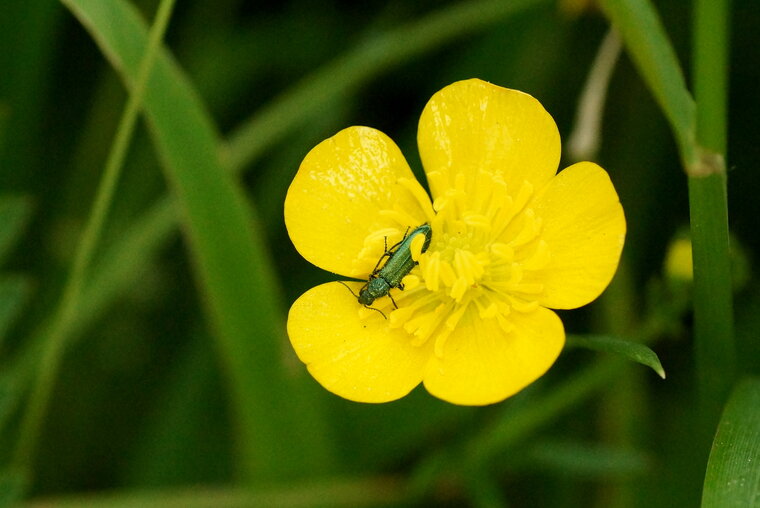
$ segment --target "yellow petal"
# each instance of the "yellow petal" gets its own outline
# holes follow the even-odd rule
[[[548,263],[539,272],[526,272],[526,282],[536,282],[544,285],[544,291],[537,299],[540,304],[550,308],[563,309],[575,308],[586,304],[598,297],[610,282],[617,268],[625,239],[626,224],[622,206],[608,175],[601,167],[589,162],[581,162],[561,171],[536,198],[535,207],[536,216],[542,220],[543,228],[539,236],[548,244],[550,256]]]
[[[393,141],[380,131],[366,127],[349,127],[321,143],[311,150],[302,163],[287,193],[284,213],[287,230],[296,248],[304,258],[323,269],[349,277],[366,278],[383,252],[383,231],[388,231],[396,235],[388,238],[388,245],[400,240],[407,227],[413,228],[425,222],[428,216],[424,209],[425,202],[430,209],[429,198],[414,177],[402,154]],[[379,232],[370,254],[366,252],[365,245],[368,235]]]
[[[446,190],[455,187],[458,172],[464,175],[467,181],[464,191],[471,195],[476,195],[480,187],[490,188],[493,184],[493,174],[504,180],[510,195],[516,195],[526,181],[540,189],[557,171],[560,154],[560,138],[555,122],[536,99],[525,93],[501,87],[476,79],[471,79],[454,83],[437,92],[426,105],[419,122],[418,141],[421,159],[428,177],[432,195],[436,198],[443,195]]]
[[[403,330],[390,328],[388,321],[379,314],[363,308],[345,286],[335,281],[312,288],[295,301],[290,310],[287,327],[290,340],[298,356],[307,366],[310,373],[325,389],[352,401],[377,403],[395,400],[404,396],[420,383],[426,363],[431,353],[429,347],[415,347],[411,345],[410,336]],[[349,283],[355,292],[362,286],[358,283]],[[360,314],[369,316],[360,319]]]
[[[466,405],[483,405],[499,402],[519,391],[545,373],[557,358],[564,344],[564,328],[558,316],[548,309],[539,307],[528,313],[512,312],[508,318],[512,327],[510,332],[505,332],[496,319],[481,319],[476,312],[468,312],[448,338],[441,357],[433,356],[426,370],[423,382],[427,390],[435,396],[452,403]]]

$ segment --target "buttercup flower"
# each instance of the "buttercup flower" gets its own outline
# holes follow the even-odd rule
[[[679,237],[672,241],[669,246],[666,256],[665,267],[665,275],[675,280],[688,281],[693,281],[692,245],[689,237]]]
[[[363,307],[345,286],[335,281],[308,290],[290,308],[287,331],[295,351],[316,380],[333,393],[354,401],[385,402],[403,397],[421,382],[432,395],[456,404],[479,405],[494,403],[511,396],[542,375],[554,362],[565,343],[564,327],[552,309],[572,309],[589,303],[601,293],[615,274],[624,241],[626,224],[620,202],[606,171],[591,162],[576,163],[557,174],[561,141],[554,121],[537,100],[527,94],[474,79],[451,84],[434,95],[425,107],[418,125],[418,147],[433,200],[416,180],[397,146],[384,134],[369,127],[349,127],[314,147],[305,158],[289,189],[284,210],[287,229],[296,249],[312,264],[346,278],[366,281],[388,247],[400,241],[407,232],[427,222],[433,231],[429,248],[421,254],[421,241],[412,243],[412,256],[418,263],[404,280],[404,289],[390,289],[398,309],[386,295],[372,304],[384,314]],[[364,282],[345,282],[357,295]]]

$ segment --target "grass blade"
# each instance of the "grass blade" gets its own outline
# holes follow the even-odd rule
[[[746,379],[735,388],[726,406],[716,433],[707,467],[703,491],[702,508],[735,508],[757,506],[760,501],[760,378],[754,377]]]
[[[726,86],[727,26],[727,13],[725,1],[698,2],[695,30],[697,85],[700,112],[688,90],[675,53],[654,8],[649,0],[602,0],[601,5],[622,36],[629,52],[668,120],[676,138],[683,165],[689,178],[689,200],[694,262],[694,294],[695,346],[701,403],[706,437],[710,435],[735,377],[736,365],[733,331],[733,309],[729,255],[727,194],[726,189],[725,154],[714,151],[725,147],[725,118],[725,107],[726,91],[720,88]]]
[[[121,239],[109,247],[95,267],[83,293],[81,310],[68,333],[75,339],[118,298],[138,280],[149,262],[169,239],[176,227],[177,215],[169,200],[164,198],[142,215]],[[310,118],[309,110],[299,111],[299,104],[304,96],[322,105],[341,96],[340,90],[349,89],[387,71],[391,68],[437,47],[423,38],[420,49],[406,48],[402,58],[392,58],[377,68],[357,67],[355,73],[347,72],[352,61],[371,57],[377,44],[364,44],[362,52],[344,54],[332,68],[335,72],[333,87],[325,88],[319,79],[307,78],[308,86],[297,85],[297,89],[288,90],[275,101],[275,105],[252,118],[249,126],[260,125],[255,119],[259,117],[286,118],[280,135],[290,131]],[[480,0],[467,3],[472,14],[459,19],[456,15],[463,6],[457,4],[395,30],[379,35],[380,40],[400,38],[419,29],[426,33],[443,20],[457,19],[458,27],[454,30],[446,30],[445,36],[438,38],[436,44],[443,44],[460,35],[484,29],[519,11],[518,7],[528,7],[541,4],[545,0],[530,0],[520,5],[508,5],[492,0]],[[232,138],[238,140],[228,151],[229,160],[240,162],[231,168],[238,173],[280,138],[278,137],[257,138],[254,148],[243,146],[244,131],[253,132],[242,126]],[[129,55],[118,54],[109,40],[96,33],[94,36],[111,63],[121,74],[122,78],[129,84],[133,79],[130,68],[125,66],[124,60],[138,58],[134,48],[129,48]],[[26,344],[14,362],[15,376],[27,374],[29,365],[36,363],[40,349],[40,340],[34,339]],[[128,5],[122,2],[117,4],[122,21],[118,26],[129,24],[130,33],[145,33],[144,24]],[[173,77],[180,87],[190,87],[186,78],[167,53],[158,54],[157,67],[169,66]],[[50,327],[50,322],[39,325],[35,338],[44,335]],[[92,26],[88,13],[78,10],[84,25]],[[392,42],[393,47],[404,46],[398,42]],[[129,34],[110,34],[127,38]],[[70,2],[72,10],[76,8],[76,2]],[[15,397],[11,404],[17,405],[19,400]]]
[[[162,199],[144,213],[121,239],[109,248],[93,271],[93,281],[89,283],[82,299],[84,308],[73,325],[71,333],[77,335],[90,324],[129,287],[140,279],[134,275],[143,272],[149,260],[154,257],[176,228],[177,215],[169,199]],[[335,90],[352,85],[342,83],[336,79],[335,89],[326,89],[319,86],[319,80],[310,79],[311,86],[297,93],[293,90],[286,91],[276,102],[278,107],[266,114],[273,117],[285,116],[290,119],[284,131],[289,131],[309,120],[308,111],[303,111],[301,115],[289,114],[297,109],[302,95],[309,96],[316,102],[325,103],[336,98]],[[261,154],[280,138],[269,138],[253,152],[241,142],[233,144],[240,147],[241,153],[233,149],[228,149],[228,159],[241,161],[230,169],[242,173],[243,165],[250,164],[255,154]],[[461,21],[462,25],[470,23],[472,27],[451,33],[449,37],[487,27],[503,18],[488,10],[483,10],[480,17],[471,16]],[[458,4],[431,16],[405,26],[399,33],[412,32],[416,28],[434,24],[437,17],[451,18],[451,12],[457,12]],[[114,67],[118,70],[124,69],[123,56],[115,53],[108,40],[98,41]],[[189,86],[187,79],[165,52],[158,56],[157,66],[167,65],[173,68],[173,78]],[[340,78],[354,84],[358,84],[378,73],[369,69],[368,75],[361,73],[353,75],[338,66]],[[33,362],[40,344],[33,341],[25,346],[18,363],[27,365]],[[126,20],[132,20],[140,28],[132,27],[141,32],[145,31],[144,24],[126,4],[121,7]],[[494,4],[493,0],[470,2],[476,11],[485,5]],[[240,127],[234,137],[242,140],[242,133],[248,128]],[[423,51],[406,52],[407,59],[423,53]],[[127,69],[122,72],[123,78],[129,83],[131,79]],[[367,54],[363,53],[352,58],[344,57],[340,61],[349,61]],[[425,46],[424,50],[434,50],[434,46]],[[448,39],[442,37],[438,44],[445,43]],[[39,329],[45,329],[49,324],[43,323]],[[85,16],[82,23],[89,24]],[[405,60],[398,60],[395,64],[401,64]],[[379,73],[389,70],[383,67]],[[543,0],[536,0],[537,4]]]
[[[612,353],[620,355],[627,359],[649,367],[655,371],[663,380],[666,377],[665,372],[657,355],[650,348],[643,344],[604,335],[572,335],[567,337],[567,347],[579,347],[589,349],[596,351]]]
[[[14,445],[13,464],[21,471],[29,471],[34,461],[36,449],[43,426],[54,383],[68,345],[68,329],[76,318],[79,307],[79,301],[85,281],[86,275],[110,208],[126,154],[135,126],[143,93],[147,84],[155,54],[167,25],[173,5],[173,0],[162,0],[158,10],[156,22],[151,33],[151,39],[139,62],[135,87],[126,104],[95,198],[86,226],[80,239],[62,295],[54,312],[50,333],[44,336],[41,358],[35,368],[36,373],[28,403],[23,412],[18,439]]]
[[[675,52],[655,10],[649,0],[601,0],[600,4],[623,38],[626,48],[663,111],[669,122],[676,138],[684,165],[688,168],[696,164],[698,157],[696,146],[696,107],[687,86]]]
[[[219,141],[214,126],[191,86],[171,59],[165,53],[157,60],[144,101],[144,108],[154,141],[181,212],[181,218],[214,329],[225,372],[230,384],[243,469],[249,481],[289,476],[311,470],[319,464],[329,463],[327,446],[318,443],[323,437],[311,427],[319,420],[296,412],[298,395],[289,387],[290,381],[280,360],[285,336],[279,294],[260,228],[242,193],[218,158]],[[146,39],[144,25],[131,7],[123,1],[65,0],[64,2],[86,27],[128,86],[133,82]]]

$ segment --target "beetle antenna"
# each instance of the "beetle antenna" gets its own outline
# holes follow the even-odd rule
[[[341,281],[335,281],[346,287],[352,295],[358,299],[359,297],[345,282]],[[383,318],[387,320],[387,316],[380,310],[374,307],[368,306],[369,305],[364,305],[364,307],[378,312],[383,316]]]
[[[386,320],[388,319],[386,315],[379,309],[369,306],[365,305],[364,307],[368,309],[374,310],[380,313]]]
[[[358,299],[359,297],[345,282],[341,281],[335,281],[346,287],[353,296]]]

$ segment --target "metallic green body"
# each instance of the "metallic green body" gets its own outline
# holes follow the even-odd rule
[[[389,294],[390,289],[395,288],[403,289],[402,280],[412,269],[417,263],[412,259],[411,250],[411,245],[414,238],[422,234],[425,238],[421,252],[425,252],[428,248],[432,237],[432,228],[426,223],[417,227],[396,245],[387,250],[382,257],[388,256],[388,259],[381,269],[373,271],[367,283],[359,292],[358,302],[366,306],[371,305],[376,299]]]

